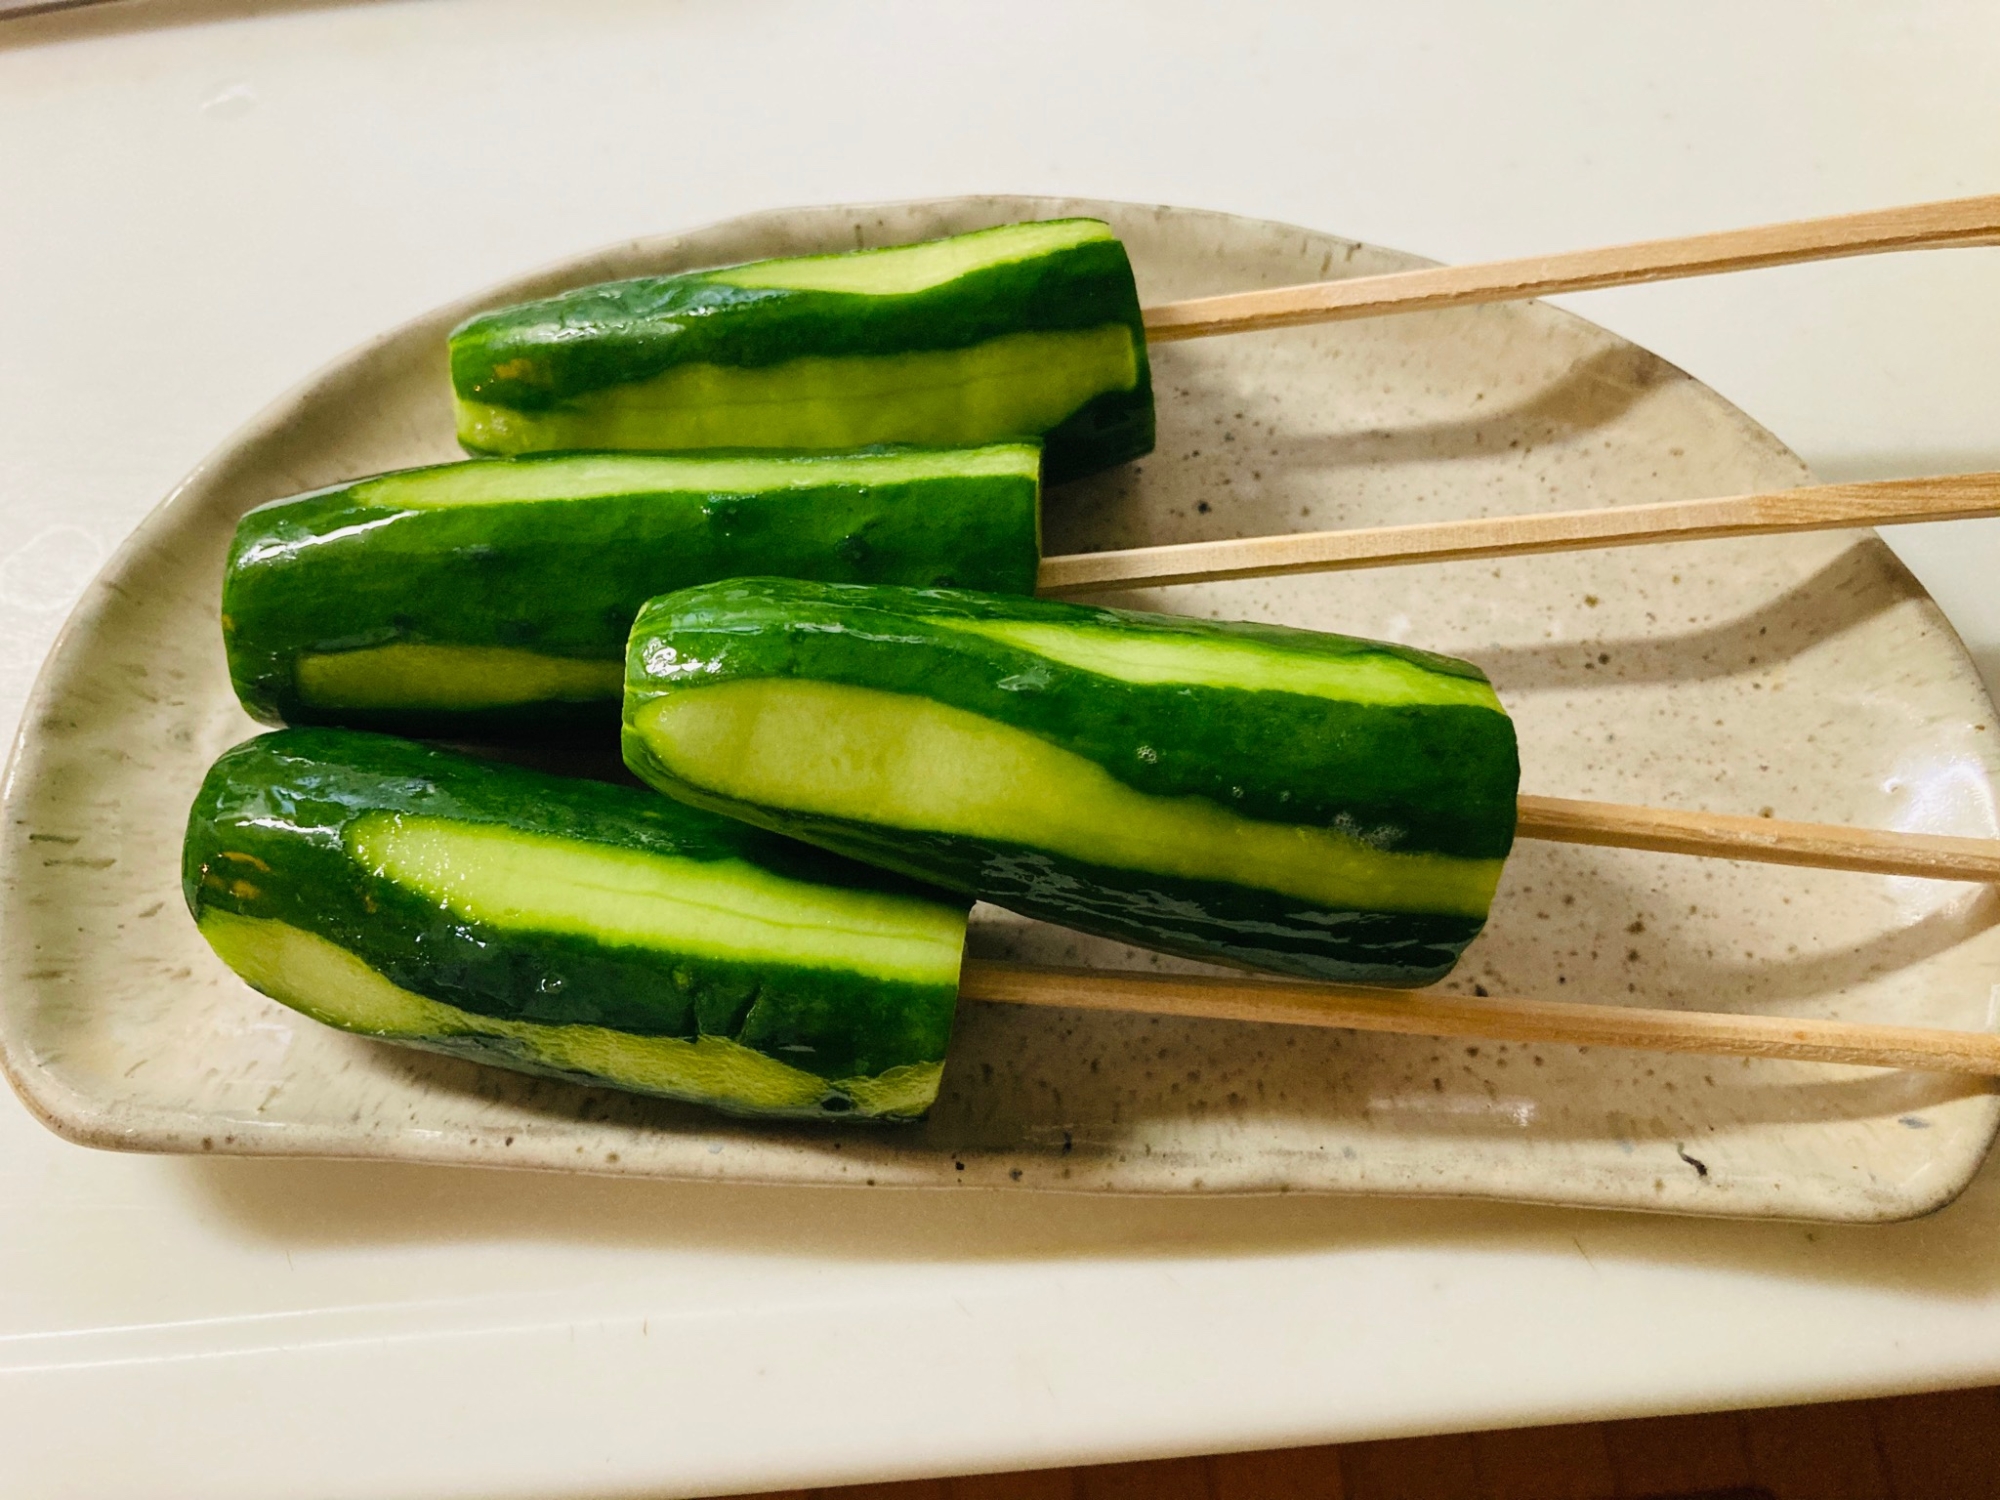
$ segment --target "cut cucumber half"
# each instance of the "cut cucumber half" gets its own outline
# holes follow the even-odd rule
[[[324,728],[271,733],[227,752],[210,771],[190,816],[182,873],[189,907],[214,950],[253,987],[319,1020],[351,1031],[536,1073],[666,1096],[752,1116],[916,1118],[935,1098],[953,1018],[967,903],[638,789],[558,778],[377,735]]]
[[[616,723],[625,640],[641,603],[664,591],[730,576],[793,575],[840,581],[970,585],[1002,592],[1032,592],[1039,555],[1039,450],[1031,443],[948,450],[890,450],[848,454],[695,456],[595,454],[468,462],[392,473],[258,507],[240,522],[225,575],[222,619],[232,679],[247,709],[265,721],[333,724],[455,737],[609,729]]]
[[[1268,626],[1238,625],[950,592],[748,580],[684,591],[650,603],[637,620],[627,664],[625,756],[635,773],[676,797],[1045,919],[1166,951],[1324,978],[1419,985],[1442,977],[1483,924],[1513,835],[1518,762],[1513,728],[1486,678],[1467,663],[1395,646]]]
[[[1046,445],[1045,476],[1051,483],[1105,468],[1152,450],[1154,417],[1143,324],[1130,264],[1116,235],[1101,220],[1071,219],[1022,223],[909,246],[789,259],[593,286],[475,316],[453,332],[450,353],[460,441],[473,453],[515,454],[573,449],[843,448],[888,442],[943,447],[1040,438]]]

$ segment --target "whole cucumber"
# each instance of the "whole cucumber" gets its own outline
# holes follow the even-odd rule
[[[748,1116],[909,1118],[920,1116],[935,1098],[954,1012],[967,903],[634,788],[559,778],[378,735],[325,728],[270,733],[227,751],[209,771],[190,814],[182,870],[187,904],[212,948],[253,987],[318,1020],[358,1033],[533,1073],[681,1099]]]
[[[624,745],[628,766],[671,795],[1042,919],[1176,953],[1311,977],[1418,985],[1444,976],[1483,924],[1513,835],[1518,762],[1513,726],[1485,677],[1471,664],[1407,648],[1273,626],[1228,624],[955,591],[832,585],[765,579],[702,586],[652,601],[637,619],[628,654]]]
[[[1032,592],[1038,560],[1038,453],[1033,443],[958,450],[904,450],[825,455],[683,456],[596,454],[468,462],[390,473],[258,507],[239,523],[224,579],[222,621],[232,681],[249,712],[269,722],[326,723],[461,738],[615,727],[625,641],[638,608],[656,593],[746,573]]]
[[[1154,414],[1143,324],[1130,263],[1116,235],[1101,220],[1067,219],[1016,224],[908,246],[786,259],[587,287],[474,316],[451,334],[450,353],[460,441],[470,452],[514,454],[571,449],[844,448],[889,442],[942,447],[1041,437],[1050,483],[1102,469],[1152,450]]]

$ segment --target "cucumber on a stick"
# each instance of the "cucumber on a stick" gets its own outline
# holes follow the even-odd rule
[[[786,259],[591,286],[474,316],[450,335],[450,359],[460,442],[472,453],[515,454],[563,450],[840,449],[883,443],[946,447],[1039,437],[1045,444],[1045,478],[1051,483],[1099,470],[1152,451],[1154,414],[1144,328],[1131,267],[1121,242],[1103,221],[1079,218],[1019,223],[913,245]]]
[[[714,583],[652,601],[638,617],[628,653],[624,743],[627,765],[671,796],[1049,921],[1164,951],[1323,979],[1417,986],[1443,977],[1483,925],[1514,831],[1518,767],[1515,733],[1489,682],[1472,664],[1404,647],[1274,626],[1231,624],[953,591],[821,584],[767,579]]]
[[[914,1119],[935,1100],[954,1013],[968,902],[634,788],[560,778],[364,732],[292,728],[230,749],[211,768],[190,814],[182,865],[185,897],[207,942],[251,986],[320,1021],[366,1035],[521,1070],[762,1116]]]
[[[222,622],[232,680],[248,711],[267,722],[322,723],[460,738],[616,729],[625,642],[638,608],[653,595],[741,573],[1032,593],[1039,553],[1038,449],[1027,442],[963,450],[685,456],[590,454],[463,462],[386,474],[259,506],[240,522],[224,576]]]

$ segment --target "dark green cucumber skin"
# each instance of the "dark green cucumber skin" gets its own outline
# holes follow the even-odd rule
[[[956,998],[949,990],[827,970],[732,962],[603,945],[580,935],[501,933],[458,916],[360,867],[343,848],[343,831],[369,812],[399,812],[700,860],[743,860],[789,878],[952,901],[951,897],[636,788],[559,777],[379,735],[334,729],[289,729],[263,735],[227,751],[212,767],[192,807],[184,849],[183,890],[196,920],[210,907],[285,922],[334,942],[404,989],[477,1014],[543,1024],[601,1026],[644,1036],[725,1036],[828,1080],[876,1074],[894,1066],[943,1059]],[[224,849],[254,856],[270,868],[250,876],[248,897],[229,879],[247,867],[218,858]]]
[[[1135,790],[1162,797],[1199,796],[1252,820],[1362,830],[1381,849],[1504,859],[1512,845],[1519,771],[1515,734],[1505,715],[1469,706],[1370,707],[1287,693],[1126,684],[983,638],[926,624],[941,617],[1143,627],[1199,638],[1262,640],[1332,656],[1379,651],[1447,675],[1484,679],[1469,663],[1393,645],[1263,625],[1225,623],[952,591],[823,586],[760,578],[691,589],[651,602],[636,620],[627,665],[625,760],[639,776],[676,797],[1044,920],[1166,951],[1357,983],[1422,984],[1444,977],[1484,919],[1445,913],[1331,911],[1297,898],[1096,865],[1035,848],[756,807],[687,784],[653,760],[630,724],[661,690],[646,665],[654,647],[672,648],[680,691],[740,679],[793,677],[926,697],[1024,730],[1091,760]],[[1135,756],[1135,745],[1155,747],[1156,761]]]
[[[850,820],[754,807],[659,774],[657,766],[641,773],[675,798],[1038,919],[1150,949],[1213,962],[1348,983],[1399,986],[1428,985],[1446,977],[1484,925],[1483,919],[1457,915],[1332,909],[1280,894],[1097,864],[1023,845],[882,827]]]
[[[1470,663],[1399,646],[1277,626],[1212,621],[951,590],[830,587],[777,579],[740,579],[685,590],[650,602],[636,620],[627,659],[627,718],[647,695],[646,645],[662,641],[701,671],[680,670],[673,682],[794,677],[921,695],[1036,734],[1095,762],[1135,790],[1160,797],[1200,796],[1253,820],[1368,829],[1377,847],[1503,859],[1511,846],[1519,769],[1514,737],[1506,717],[1474,707],[1356,705],[1301,695],[1186,686],[1136,686],[1065,665],[1002,643],[927,623],[949,619],[1144,628],[1189,639],[1262,641],[1326,657],[1387,655],[1444,675],[1485,681]],[[1134,756],[1138,743],[1153,747],[1155,759]]]
[[[701,363],[752,369],[803,357],[877,356],[968,347],[1009,333],[1073,331],[1120,323],[1131,329],[1138,372],[1132,390],[1099,395],[1047,433],[993,433],[989,439],[1042,437],[1045,483],[1079,477],[1149,453],[1155,444],[1155,419],[1143,321],[1130,261],[1116,239],[1081,244],[1030,260],[977,270],[921,292],[892,296],[731,286],[701,272],[604,283],[476,315],[450,334],[451,381],[459,398],[530,412],[548,410],[580,394],[648,378],[677,365]]]
[[[745,573],[788,574],[831,581],[959,586],[1031,594],[1039,557],[1038,498],[1033,481],[1011,476],[963,475],[866,484],[840,483],[753,494],[615,493],[600,497],[401,509],[357,503],[350,484],[272,502],[249,512],[238,526],[225,574],[222,610],[231,681],[248,712],[265,722],[339,725],[447,738],[471,739],[615,733],[618,702],[541,702],[489,709],[329,710],[303,701],[296,688],[295,664],[302,655],[405,643],[502,647],[611,662],[621,660],[634,616],[645,601],[663,592]],[[561,458],[481,461],[535,468]]]

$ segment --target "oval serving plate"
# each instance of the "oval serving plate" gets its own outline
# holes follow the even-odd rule
[[[1287,226],[1205,212],[1072,200],[988,197],[770,213],[587,255],[431,314],[351,354],[251,422],[150,516],[78,605],[29,702],[8,781],[0,889],[0,1062],[34,1112],[69,1139],[121,1149],[397,1159],[738,1181],[1167,1192],[1327,1191],[1462,1195],[1731,1215],[1884,1221],[1940,1207],[1967,1182],[1996,1131],[1996,1099],[1981,1082],[1927,1075],[964,1005],[939,1107],[922,1127],[833,1129],[750,1125],[667,1104],[487,1070],[323,1030],[247,989],[212,956],[185,916],[177,852],[188,801],[213,755],[256,729],[230,696],[215,617],[220,570],[235,519],[255,503],[374,470],[454,457],[443,334],[471,310],[607,278],[929,237],[1024,217],[1099,214],[1127,239],[1146,302],[1418,265],[1415,258]],[[1991,836],[1999,729],[1972,666],[1939,611],[1871,533],[1835,533],[1159,590],[1120,602],[1384,636],[1478,659],[1518,717],[1529,791]],[[1656,358],[1571,315],[1531,303],[1168,345],[1155,351],[1161,443],[1150,459],[1048,495],[1048,551],[1639,502],[1788,486],[1808,479],[1803,463],[1716,394]],[[2000,897],[1983,888],[1526,843],[1511,859],[1491,924],[1448,988],[1986,1028],[2000,967]],[[1055,962],[1190,967],[979,908],[972,951]]]

